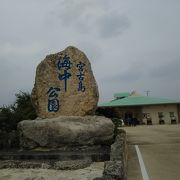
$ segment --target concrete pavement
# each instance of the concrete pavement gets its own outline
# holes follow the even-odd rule
[[[148,126],[124,127],[127,133],[129,154],[128,155],[128,180],[143,180],[137,154],[135,149],[135,145],[138,145],[140,151],[145,165],[146,170],[150,180],[180,180],[180,124],[176,125],[158,125]]]

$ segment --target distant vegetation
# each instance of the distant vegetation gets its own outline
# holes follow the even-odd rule
[[[37,116],[34,107],[32,106],[30,94],[26,92],[20,92],[16,94],[15,93],[16,98],[15,102],[13,104],[8,106],[4,106],[0,108],[0,131],[10,132],[14,130],[17,130],[17,125],[19,121],[30,119],[35,119]]]

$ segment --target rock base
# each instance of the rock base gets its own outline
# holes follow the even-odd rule
[[[41,149],[43,150],[38,149],[34,150],[18,150],[4,151],[0,151],[0,160],[4,161],[8,160],[17,161],[23,160],[21,161],[32,161],[30,162],[37,161],[63,161],[80,160],[84,160],[89,159],[94,162],[101,162],[106,161],[110,159],[110,146],[95,146],[91,147],[84,147],[84,150],[82,147],[78,149],[72,149],[72,148],[68,150],[69,149],[63,150],[53,150],[49,151],[46,149]]]
[[[24,149],[34,149],[38,148],[51,149],[63,149],[65,150],[71,148],[77,148],[86,146],[90,147],[98,145],[111,145],[113,142],[113,138],[114,126],[111,120],[107,118],[100,116],[83,116],[85,117],[77,116],[61,116],[57,118],[48,119],[34,120],[24,120],[18,124],[18,129],[20,136],[20,147]]]
[[[27,161],[23,160],[8,160],[0,161],[0,169],[13,168],[20,169],[18,168],[25,169],[39,169],[37,168],[46,169],[64,170],[72,170],[81,169],[90,166],[92,163],[91,159],[83,159],[85,160],[80,160],[62,161],[54,161],[50,160],[42,161],[37,161],[31,160]]]

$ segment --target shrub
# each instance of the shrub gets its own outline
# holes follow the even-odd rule
[[[30,94],[25,92],[19,92],[19,93],[14,96],[16,96],[16,100],[15,103],[9,106],[4,106],[0,108],[0,130],[8,132],[10,132],[17,129],[17,125],[20,121],[28,119],[35,119],[37,116],[34,108],[32,104]]]

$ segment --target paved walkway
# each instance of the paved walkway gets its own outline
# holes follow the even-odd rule
[[[128,180],[180,180],[180,124],[176,125],[159,125],[147,126],[127,127],[123,128],[126,130],[128,138],[128,145],[129,152],[128,159]]]

